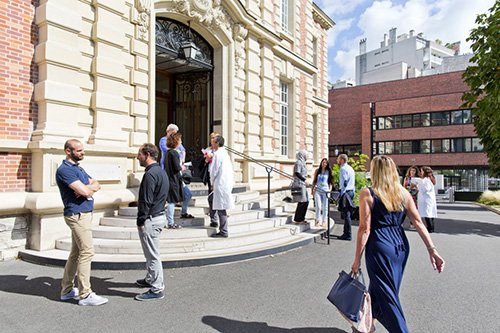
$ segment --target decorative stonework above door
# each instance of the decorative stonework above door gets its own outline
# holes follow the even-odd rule
[[[229,17],[221,4],[221,0],[175,0],[177,10],[180,12],[213,29],[218,29],[222,27],[228,29],[230,28]]]

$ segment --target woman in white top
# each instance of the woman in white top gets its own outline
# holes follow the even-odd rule
[[[314,198],[315,202],[316,216],[316,226],[320,226],[322,227],[327,224],[328,216],[328,194],[332,189],[332,172],[327,159],[323,158],[318,169],[316,169],[313,180],[312,187],[312,194]]]
[[[418,198],[417,196],[418,209],[420,216],[424,218],[425,220],[428,231],[430,233],[434,232],[434,220],[437,216],[437,206],[436,201],[435,190],[434,186],[436,181],[431,168],[429,167],[423,167],[421,172],[422,178],[418,178],[416,177],[412,179],[412,183],[416,184],[418,188]]]

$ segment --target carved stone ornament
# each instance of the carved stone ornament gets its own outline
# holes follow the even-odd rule
[[[138,13],[137,19],[139,38],[143,40],[147,40],[147,35],[149,28],[149,20],[151,9],[151,0],[135,0],[135,7]]]
[[[173,0],[178,11],[194,19],[212,29],[218,29],[222,27],[229,28],[228,18],[226,13],[221,4],[221,0]]]
[[[246,38],[248,34],[248,30],[241,24],[237,24],[233,22],[232,27],[233,25],[233,38],[235,42],[235,67],[236,71],[237,71],[243,68],[245,53],[243,42]]]
[[[234,24],[233,27],[233,39],[236,41],[241,41],[245,40],[248,34],[248,30],[241,24]]]

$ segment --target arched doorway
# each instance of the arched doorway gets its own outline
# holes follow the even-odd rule
[[[158,143],[161,137],[165,135],[165,130],[168,124],[175,123],[183,135],[183,144],[186,149],[186,161],[192,161],[194,176],[197,176],[198,166],[203,160],[201,149],[208,146],[208,136],[213,127],[213,103],[212,99],[213,93],[213,49],[201,36],[187,26],[177,21],[161,17],[156,17],[156,109],[155,142]],[[184,48],[190,48],[189,52],[195,50],[195,55],[186,53]]]

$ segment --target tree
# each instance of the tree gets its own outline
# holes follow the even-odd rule
[[[491,176],[500,177],[500,55],[500,1],[495,1],[494,5],[489,9],[489,13],[477,15],[476,21],[477,27],[472,29],[467,41],[472,42],[471,48],[474,54],[471,60],[472,65],[468,67],[462,77],[471,90],[464,93],[462,98],[464,102],[463,107],[474,108],[474,124],[476,133],[480,139],[488,158]]]

